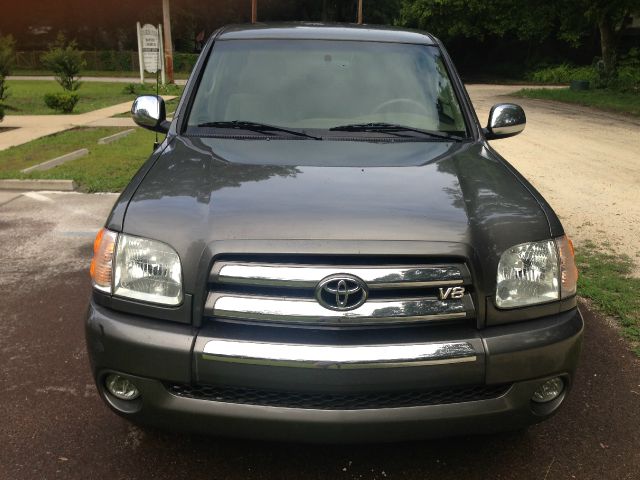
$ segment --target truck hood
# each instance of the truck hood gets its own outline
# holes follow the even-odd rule
[[[481,143],[417,142],[385,143],[345,141],[281,140],[246,140],[176,137],[169,144],[145,177],[130,201],[123,225],[123,232],[164,241],[173,246],[182,257],[200,255],[207,243],[222,240],[348,240],[457,242],[469,245],[479,256],[495,260],[508,247],[519,243],[550,238],[549,224],[540,204],[506,165]]]

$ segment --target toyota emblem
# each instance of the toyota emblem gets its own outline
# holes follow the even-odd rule
[[[354,310],[364,304],[368,296],[368,289],[366,283],[361,279],[355,276],[347,274],[336,274],[325,278],[318,283],[315,295],[318,302],[324,307],[331,310],[342,311]]]

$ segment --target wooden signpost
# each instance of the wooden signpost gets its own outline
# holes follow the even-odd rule
[[[161,70],[162,76],[163,85],[165,81],[164,62],[162,51],[162,30],[161,26],[156,27],[150,24],[146,24],[141,27],[139,21],[137,24],[138,48],[140,72],[140,81],[144,84],[144,72],[156,74]]]

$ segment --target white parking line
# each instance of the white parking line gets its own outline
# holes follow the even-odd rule
[[[52,202],[54,201],[50,198],[35,192],[27,192],[23,194],[23,195],[32,199],[43,202]]]

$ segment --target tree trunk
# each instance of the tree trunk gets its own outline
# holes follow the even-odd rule
[[[327,22],[328,20],[328,9],[327,0],[323,0],[322,5],[322,20],[323,22]]]
[[[611,20],[607,14],[600,19],[598,24],[600,33],[602,59],[604,67],[604,73],[607,80],[615,78],[617,72],[616,51],[616,33]]]

